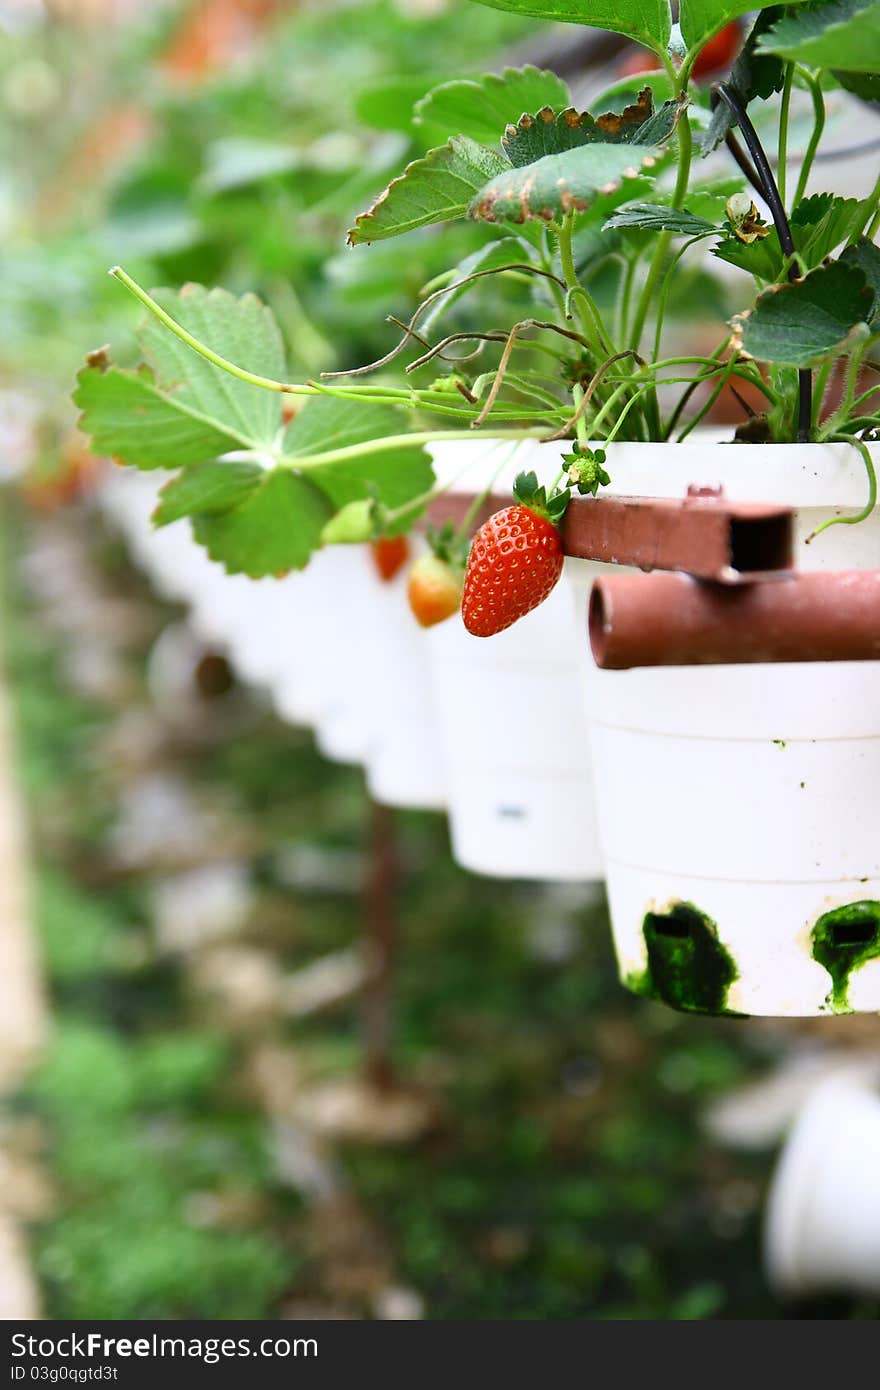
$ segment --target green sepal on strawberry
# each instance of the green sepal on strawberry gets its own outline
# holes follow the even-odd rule
[[[604,467],[606,459],[605,451],[600,448],[593,449],[588,446],[575,442],[572,453],[562,455],[567,466],[566,471],[569,487],[576,487],[579,494],[596,496],[600,487],[609,486],[611,479]]]
[[[567,488],[548,496],[534,473],[520,474],[514,485],[514,503],[493,515],[479,529],[473,538],[466,568],[462,601],[462,616],[466,629],[474,636],[489,637],[506,629],[545,600],[561,577],[564,557],[558,528],[570,499]]]

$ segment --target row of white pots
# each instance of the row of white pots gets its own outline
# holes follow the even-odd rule
[[[567,559],[564,580],[543,606],[496,639],[474,639],[454,620],[424,634],[408,616],[404,576],[382,585],[361,547],[319,552],[305,573],[258,584],[228,577],[193,545],[184,526],[150,534],[147,519],[157,488],[152,476],[116,475],[107,495],[116,514],[130,510],[132,541],[159,584],[190,603],[198,630],[225,643],[241,675],[268,684],[282,715],[313,726],[327,756],[364,762],[374,795],[390,804],[448,808],[455,858],[474,871],[512,877],[607,880],[621,975],[631,987],[687,1010],[796,1016],[843,1009],[880,1010],[880,662],[598,671],[589,656],[585,624],[589,587],[603,566]],[[867,488],[862,460],[849,446],[724,446],[705,439],[679,446],[620,444],[609,451],[613,493],[682,497],[691,483],[722,484],[730,499],[783,503],[796,508],[796,562],[801,569],[876,568],[880,562],[880,513],[857,527],[833,527],[809,546],[805,538],[826,515],[859,510]],[[524,467],[551,483],[560,469],[560,445],[489,446],[477,440],[435,449],[437,477],[454,490],[474,493],[495,476],[501,493]]]

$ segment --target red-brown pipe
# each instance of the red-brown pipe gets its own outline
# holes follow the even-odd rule
[[[589,631],[593,658],[601,669],[617,670],[640,667],[749,663],[880,660],[880,571],[847,571],[835,573],[796,573],[734,587],[704,582],[676,573],[602,575],[595,583],[589,605]]]

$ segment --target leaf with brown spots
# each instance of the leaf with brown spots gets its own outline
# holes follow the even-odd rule
[[[503,147],[514,167],[524,167],[548,155],[591,144],[660,145],[670,136],[686,104],[686,99],[668,100],[655,112],[651,88],[647,85],[639,92],[637,101],[618,113],[609,112],[599,116],[569,108],[556,115],[549,106],[534,115],[523,115],[517,124],[508,126],[502,139]]]
[[[654,173],[661,151],[655,146],[612,144],[602,142],[549,154],[524,167],[513,168],[498,175],[484,186],[470,204],[469,215],[479,221],[520,223],[537,218],[549,221],[570,211],[583,211],[604,200],[604,211],[612,211],[607,202],[609,196],[625,189],[627,180],[644,179]],[[625,191],[626,198],[633,197],[633,193]]]

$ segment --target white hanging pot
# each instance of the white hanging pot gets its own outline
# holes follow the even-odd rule
[[[401,808],[440,810],[445,806],[445,792],[433,691],[429,672],[426,636],[410,611],[407,595],[408,564],[389,581],[380,579],[367,548],[360,548],[364,575],[357,592],[360,612],[356,616],[368,638],[358,693],[360,708],[368,727],[367,782],[372,798],[385,805]]]
[[[613,929],[622,978],[632,988],[687,1011],[793,1016],[880,1008],[880,662],[815,663],[600,671],[585,656],[583,689],[589,718]],[[613,493],[683,498],[689,484],[722,485],[729,499],[787,504],[795,508],[795,565],[804,570],[876,568],[880,560],[880,510],[859,526],[834,526],[806,546],[806,538],[828,515],[860,511],[867,492],[864,463],[848,445],[746,446],[697,441],[680,445],[613,444],[607,453]],[[583,634],[591,573],[576,563],[573,570]]]
[[[365,763],[370,794],[386,805],[439,810],[444,803],[440,760],[423,635],[407,606],[405,570],[388,583],[380,580],[367,545],[332,545],[313,558],[304,578],[311,576],[312,609],[320,616],[311,660],[324,695],[317,719],[317,744],[323,753],[334,760]]]
[[[545,603],[507,630],[489,639],[472,637],[455,616],[427,633],[444,768],[453,853],[458,862],[472,871],[499,877],[574,881],[601,878],[602,864],[595,813],[588,737],[580,685],[582,635],[577,626],[569,586],[560,582]],[[518,472],[534,468],[542,482],[551,484],[560,470],[560,446],[504,445],[488,440],[432,447],[437,478],[454,492],[478,493],[496,478],[494,491],[508,495]]]
[[[841,1291],[877,1297],[880,1290],[880,1097],[846,1076],[836,1076],[819,1086],[804,1106],[787,1141],[775,1172],[767,1206],[764,1237],[765,1263],[771,1285],[781,1297],[794,1298]]]

